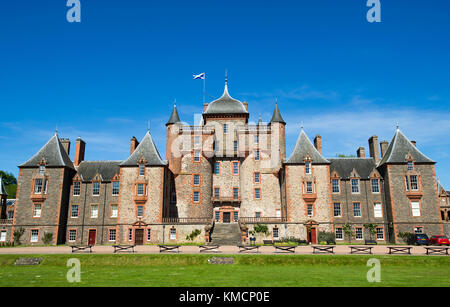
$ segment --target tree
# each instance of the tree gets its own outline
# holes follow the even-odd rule
[[[16,198],[17,183],[17,179],[15,177],[12,173],[5,172],[0,170],[0,176],[5,186],[6,191],[8,195],[8,198],[12,199]]]
[[[349,238],[349,242],[351,242],[351,238],[353,237],[354,233],[352,227],[350,223],[347,223],[343,225],[343,229],[346,236],[347,235]]]
[[[373,238],[373,235],[375,235],[377,230],[377,227],[378,225],[371,223],[369,224],[364,224],[363,226],[367,229],[368,229],[370,236],[370,240],[374,239]]]

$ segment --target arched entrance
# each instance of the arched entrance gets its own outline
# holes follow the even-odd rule
[[[147,225],[147,224],[141,221],[136,221],[138,222],[133,223],[134,233],[134,244],[137,245],[143,245],[144,243],[144,229]]]
[[[317,222],[313,220],[310,220],[305,223],[306,231],[306,240],[312,244],[317,244],[317,234],[318,224]]]

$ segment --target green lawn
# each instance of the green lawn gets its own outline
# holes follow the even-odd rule
[[[179,286],[289,286],[450,286],[450,257],[440,256],[393,256],[333,255],[234,255],[235,265],[212,265],[207,262],[214,255],[138,255],[134,254],[106,255],[89,255],[77,254],[73,255],[0,255],[0,286],[168,286],[172,287]],[[381,263],[381,283],[367,283],[366,276],[369,269],[366,265],[368,258],[378,258]],[[66,279],[68,268],[66,264],[69,258],[78,258],[81,263],[81,283],[68,283]],[[38,266],[13,266],[18,257],[43,257],[43,262]]]

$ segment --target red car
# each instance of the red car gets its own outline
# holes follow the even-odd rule
[[[440,235],[433,235],[435,236],[431,236],[430,240],[430,244],[433,245],[445,245],[450,246],[450,242],[448,238],[446,236]]]

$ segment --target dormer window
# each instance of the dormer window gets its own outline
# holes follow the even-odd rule
[[[414,165],[413,161],[408,161],[407,164],[407,170],[410,171],[414,170]]]
[[[93,188],[92,193],[94,196],[98,196],[100,193],[100,182],[93,182]]]
[[[228,124],[224,124],[223,127],[224,132],[225,134],[228,133]]]
[[[306,174],[311,174],[311,162],[307,161],[309,162],[305,162],[305,170]]]
[[[351,185],[352,193],[356,193],[355,194],[359,193],[359,179],[351,179]]]
[[[45,165],[43,164],[41,164],[39,168],[39,171],[41,175],[44,175],[45,171]]]
[[[145,174],[145,164],[139,164],[139,176],[144,176]]]

